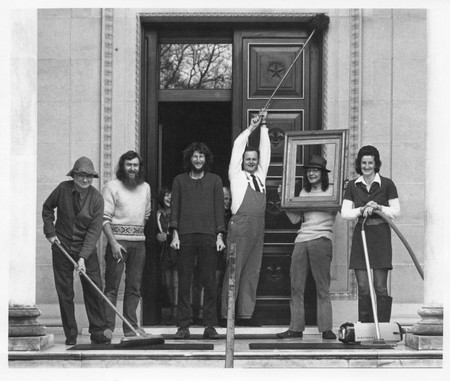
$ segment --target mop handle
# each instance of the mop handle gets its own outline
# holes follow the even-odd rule
[[[317,29],[314,29],[306,41],[300,49],[296,55],[296,56],[284,75],[270,97],[263,109],[263,110],[267,110],[273,98],[280,87],[300,56],[302,52],[303,52],[316,30]]]
[[[96,290],[109,305],[123,321],[138,337],[140,335],[139,334],[135,329],[125,318],[117,309],[112,303],[103,293],[84,271],[79,271],[79,274],[83,275],[85,278]],[[76,262],[68,253],[64,248],[59,242],[55,240],[54,243],[66,257],[66,258],[70,260],[75,267],[76,268],[78,268],[78,264]]]
[[[232,242],[229,246],[229,260],[228,265],[229,270],[228,293],[228,309],[227,318],[226,341],[226,347],[225,368],[233,368],[234,356],[234,333],[235,325],[234,327],[235,315],[235,284],[236,262],[236,244]]]
[[[412,259],[422,279],[424,279],[424,272],[417,258],[409,244],[406,240],[405,238],[394,223],[382,212],[378,210],[374,210],[373,212],[377,214],[385,220],[395,232],[402,242],[406,248]]]
[[[309,22],[313,29],[311,33],[301,48],[296,55],[296,56],[277,86],[270,97],[266,104],[263,108],[263,110],[267,110],[273,98],[291,70],[294,66],[299,57],[306,47],[316,31],[324,30],[328,27],[329,21],[329,17],[324,14],[318,14],[312,18]]]
[[[381,340],[381,336],[379,326],[377,310],[377,306],[375,293],[374,288],[372,281],[372,278],[370,264],[366,239],[364,227],[365,223],[366,223],[367,217],[365,217],[362,223],[361,229],[361,233],[364,251],[366,267],[370,292],[372,308],[375,325],[377,340]]]

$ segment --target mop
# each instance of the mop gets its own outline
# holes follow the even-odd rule
[[[114,305],[104,294],[98,287],[89,277],[84,271],[79,271],[80,277],[83,276],[94,288],[108,304],[123,321],[132,331],[136,336],[126,337],[122,338],[120,344],[116,347],[124,347],[145,346],[150,345],[163,344],[164,340],[162,336],[147,334],[140,334],[129,322],[117,309]],[[57,240],[54,243],[66,257],[67,259],[71,261],[75,268],[78,268],[78,265],[75,261]]]

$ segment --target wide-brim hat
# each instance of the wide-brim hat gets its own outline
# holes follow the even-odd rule
[[[89,158],[83,156],[81,157],[75,161],[73,168],[71,169],[67,175],[73,177],[74,173],[84,173],[92,175],[97,178],[98,178],[98,173],[94,170],[94,166],[92,162]]]
[[[313,155],[309,161],[309,162],[300,167],[304,169],[313,168],[317,168],[322,170],[326,172],[330,172],[331,171],[326,168],[327,162],[328,161],[321,156],[317,155]]]

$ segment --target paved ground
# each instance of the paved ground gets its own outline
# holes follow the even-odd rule
[[[303,339],[274,339],[274,333],[283,331],[287,327],[273,326],[255,327],[236,327],[237,338],[234,343],[233,360],[233,367],[238,368],[386,368],[442,368],[442,351],[419,351],[406,347],[403,340],[390,349],[354,349],[350,346],[343,346],[343,349],[322,349],[318,350],[292,349],[277,349],[253,350],[249,348],[249,343],[320,343],[325,342],[339,344],[338,340],[323,340],[315,327],[307,327]],[[189,340],[172,340],[172,336],[176,331],[176,327],[170,326],[145,327],[147,333],[163,335],[166,344],[185,343],[207,343],[215,345],[213,350],[144,350],[137,348],[130,350],[70,350],[64,344],[65,339],[60,327],[49,327],[47,332],[54,335],[54,345],[40,352],[9,352],[9,366],[13,368],[68,368],[118,368],[160,367],[169,368],[224,368],[226,360],[226,338],[215,340],[202,340],[203,327],[191,327],[191,333],[194,337]],[[89,334],[83,330],[83,334],[78,337],[78,344],[89,344]],[[122,337],[122,332],[115,332],[113,343],[119,343]],[[218,333],[225,336],[226,328],[218,328]],[[240,335],[245,335],[246,339],[239,339]]]

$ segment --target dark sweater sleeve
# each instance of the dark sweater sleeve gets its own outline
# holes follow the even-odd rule
[[[215,216],[216,234],[221,233],[225,233],[226,231],[224,224],[224,198],[222,181],[218,175],[215,183],[214,192]]]
[[[48,238],[56,236],[54,221],[55,223],[55,209],[58,205],[59,196],[61,187],[61,185],[58,185],[47,198],[43,205],[42,213],[43,225],[43,231],[46,238]]]
[[[86,259],[91,255],[100,237],[102,230],[104,207],[104,202],[103,198],[100,194],[96,194],[93,199],[92,218],[91,222],[87,230],[81,250],[79,256]]]

